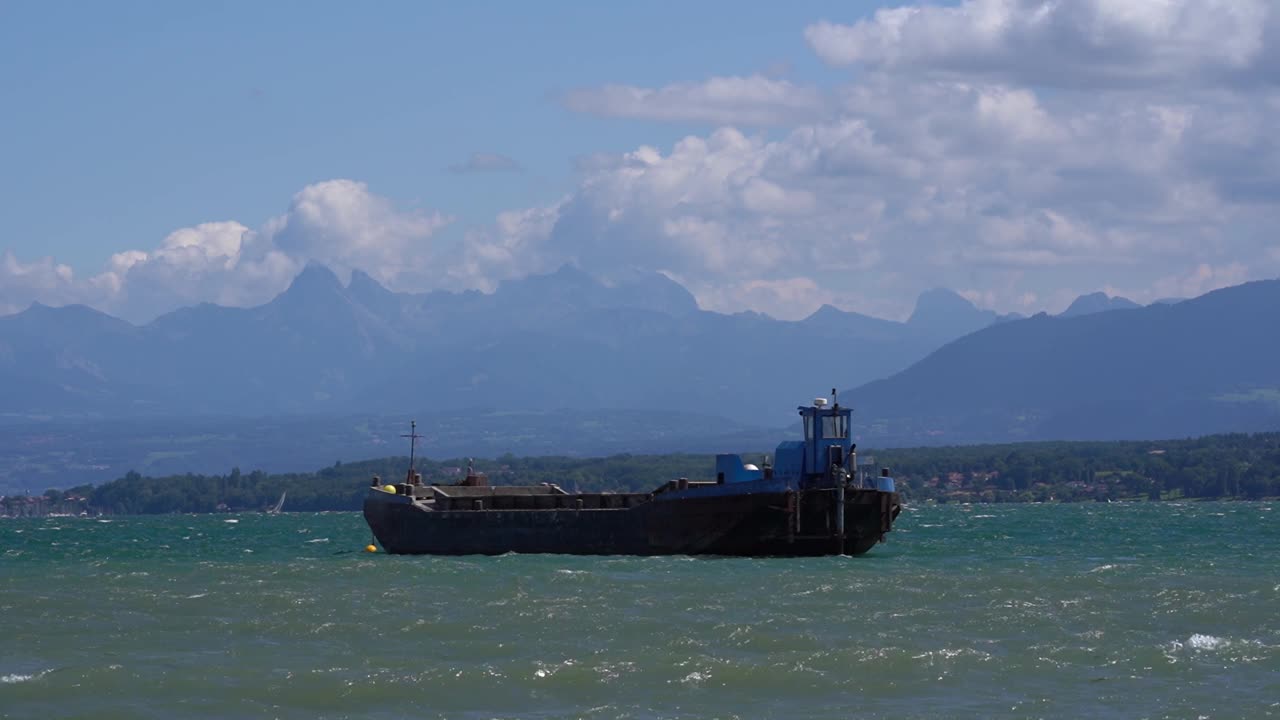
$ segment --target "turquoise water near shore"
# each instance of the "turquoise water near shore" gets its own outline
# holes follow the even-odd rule
[[[929,506],[908,508],[888,541],[860,558],[764,559],[525,556],[434,558],[362,553],[370,535],[358,513],[15,519],[0,521],[0,718],[401,718],[841,718],[1280,718],[1280,510],[1277,503],[1119,503],[1068,505]]]

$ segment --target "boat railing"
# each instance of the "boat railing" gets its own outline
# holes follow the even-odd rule
[[[482,495],[478,494],[456,497],[437,495],[434,500],[434,509],[441,511],[513,510],[583,510],[628,509],[652,500],[652,495],[647,493],[613,493],[543,494],[500,494]]]

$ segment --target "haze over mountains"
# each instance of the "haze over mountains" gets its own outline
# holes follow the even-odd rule
[[[949,290],[926,292],[908,323],[888,321],[825,306],[801,322],[781,321],[752,312],[728,315],[700,310],[687,290],[660,273],[636,274],[607,284],[573,267],[504,283],[496,292],[396,294],[357,270],[345,287],[327,267],[311,264],[271,303],[246,309],[203,304],[174,311],[140,328],[82,306],[52,308],[39,305],[0,320],[0,384],[8,396],[6,415],[130,416],[227,414],[253,416],[299,413],[396,413],[494,407],[513,409],[618,408],[709,413],[752,424],[781,424],[791,416],[794,405],[817,387],[870,381],[899,371],[946,342],[996,320]]]

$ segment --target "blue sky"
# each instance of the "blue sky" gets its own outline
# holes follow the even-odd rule
[[[779,69],[821,82],[836,74],[806,49],[801,29],[814,18],[848,19],[848,3],[451,3],[383,2],[372,4],[298,2],[181,4],[29,2],[0,5],[0,81],[11,109],[0,121],[9,171],[0,176],[11,231],[4,244],[26,258],[49,253],[76,268],[95,269],[121,248],[152,242],[178,227],[233,217],[254,225],[280,212],[282,201],[308,183],[339,177],[357,178],[398,203],[446,208],[466,224],[490,222],[501,209],[548,202],[571,189],[574,157],[599,152],[625,152],[641,142],[666,146],[699,126],[603,119],[567,111],[554,98],[568,89],[614,82],[656,86],[698,75],[739,75]],[[446,168],[466,161],[471,152],[495,152],[514,158],[526,172],[461,178]]]
[[[0,4],[0,211],[0,314],[32,303],[83,302],[139,322],[192,301],[251,304],[270,299],[306,261],[366,270],[395,290],[492,288],[504,279],[573,262],[599,275],[658,270],[685,284],[710,309],[802,317],[824,303],[881,316],[904,317],[920,291],[943,285],[1000,311],[1061,310],[1077,294],[1099,290],[1147,301],[1280,274],[1280,252],[1269,231],[1279,221],[1280,151],[1270,135],[1277,119],[1278,21],[1268,2],[969,0],[952,4],[796,2],[600,3],[115,3],[9,2]]]

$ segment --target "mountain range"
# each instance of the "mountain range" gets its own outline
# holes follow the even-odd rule
[[[344,285],[328,267],[309,265],[283,293],[260,307],[234,308],[205,304],[180,309],[139,327],[80,305],[55,308],[38,305],[0,320],[0,388],[8,398],[2,411],[10,418],[39,416],[98,417],[392,413],[502,407],[517,410],[568,408],[619,408],[709,413],[751,424],[781,424],[814,387],[875,380],[903,369],[941,345],[998,319],[948,290],[926,292],[908,322],[894,322],[824,306],[802,321],[782,321],[757,313],[723,314],[701,310],[691,294],[661,273],[638,273],[606,283],[574,267],[506,282],[494,292],[393,293],[359,270]]]
[[[133,468],[153,472],[221,472],[234,463],[279,470],[395,453],[407,419],[417,417],[429,435],[427,452],[464,455],[763,450],[791,435],[794,407],[833,386],[847,388],[840,400],[854,405],[859,442],[875,447],[1049,439],[1144,439],[1280,428],[1280,344],[1276,336],[1280,281],[1251,283],[1187,300],[1165,300],[1146,307],[1101,294],[1082,296],[1060,315],[998,316],[943,288],[924,292],[906,323],[823,307],[800,321],[783,321],[753,312],[726,314],[704,311],[684,288],[660,273],[640,273],[604,281],[572,267],[503,283],[495,292],[394,293],[357,270],[344,285],[328,268],[311,264],[277,298],[256,308],[232,308],[206,304],[179,309],[140,327],[83,306],[33,307],[0,319],[1,489],[108,479]]]
[[[1219,433],[1277,430],[1280,420],[1280,280],[1266,280],[1214,291],[1195,299],[1099,312],[1068,312],[1056,317],[1041,314],[1021,321],[991,325],[944,346],[907,370],[853,389],[860,435],[873,445],[982,443],[1029,439],[1162,439]],[[1084,309],[1104,304],[1084,297],[1071,307]]]

